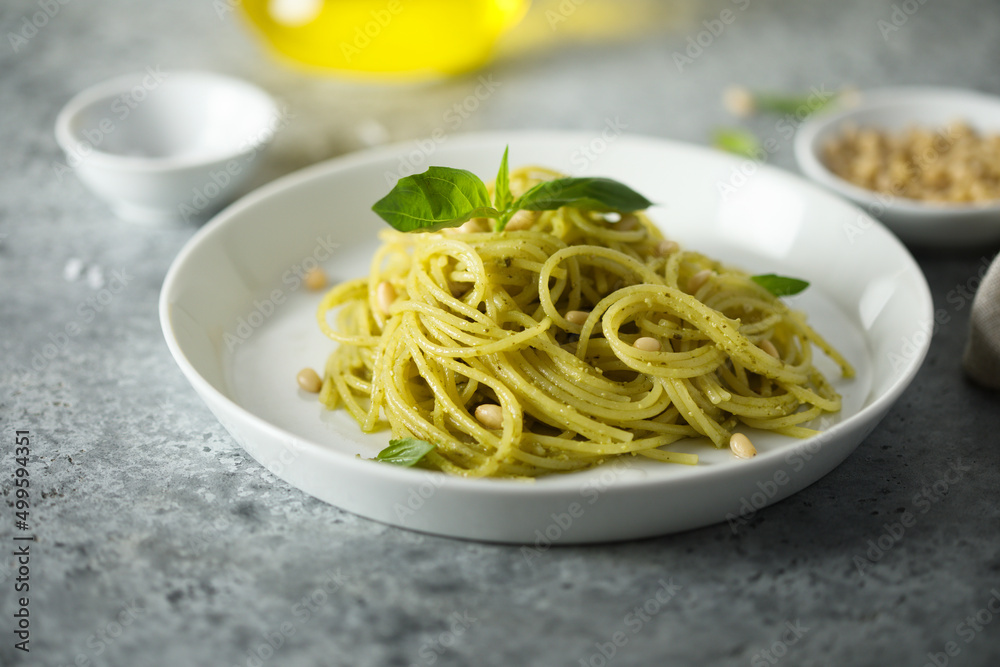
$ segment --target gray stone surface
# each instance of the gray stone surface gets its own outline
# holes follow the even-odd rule
[[[0,528],[0,664],[55,665],[603,665],[616,632],[627,641],[606,664],[924,665],[932,653],[954,665],[1000,665],[1000,618],[985,609],[1000,596],[1000,405],[997,397],[968,384],[959,373],[970,299],[963,295],[996,247],[945,256],[930,249],[917,256],[946,317],[916,380],[883,422],[843,465],[804,492],[765,510],[735,531],[724,524],[658,539],[583,548],[553,548],[529,564],[518,548],[423,536],[356,518],[288,487],[243,454],[195,395],[173,363],[160,336],[156,305],[165,270],[193,230],[148,230],[118,221],[71,174],[58,177],[52,127],[58,110],[74,92],[105,78],[151,66],[210,68],[252,79],[290,102],[295,114],[259,181],[363,146],[355,129],[367,117],[383,123],[393,141],[423,138],[443,124],[446,110],[473,92],[477,75],[404,89],[350,85],[290,72],[267,58],[238,21],[197,0],[147,3],[112,0],[67,3],[16,52],[10,38],[44,2],[14,0],[0,6],[0,361],[0,486],[5,500]],[[567,21],[549,32],[543,12],[559,3],[536,3],[533,25],[549,43],[530,45],[483,70],[503,84],[458,130],[529,128],[599,129],[616,116],[633,132],[705,143],[713,126],[733,123],[718,103],[729,83],[776,90],[919,84],[953,85],[1000,93],[1000,4],[993,2],[897,2],[916,12],[884,39],[877,21],[892,21],[892,2],[808,2],[616,3],[645,29],[587,42],[574,27],[608,6],[603,0],[574,1]],[[30,429],[32,438],[31,653],[14,651],[13,445],[15,429]],[[128,275],[127,286],[102,306],[100,291],[61,275],[70,258]],[[681,73],[672,56],[726,7],[737,19]],[[917,518],[879,559],[859,571],[856,562],[906,510]],[[636,613],[662,587],[661,580],[681,587],[672,599],[646,618]],[[939,496],[922,496],[957,462],[969,468]],[[771,162],[795,170],[785,141]],[[774,118],[749,122],[763,136],[773,132]],[[31,366],[54,336],[58,354]],[[72,321],[80,328],[71,338],[57,335]],[[280,647],[259,654],[267,636]],[[959,654],[943,656],[948,641]]]

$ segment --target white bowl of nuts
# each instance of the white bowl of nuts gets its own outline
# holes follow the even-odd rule
[[[801,170],[812,179],[861,206],[868,214],[881,220],[904,241],[918,245],[965,247],[1000,242],[1000,98],[973,91],[938,88],[898,88],[864,92],[850,108],[812,117],[801,125],[795,139],[795,154]],[[844,227],[850,239],[866,232],[870,222],[860,215],[856,225]]]

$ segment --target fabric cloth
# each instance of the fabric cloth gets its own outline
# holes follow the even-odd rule
[[[993,389],[1000,389],[1000,254],[992,262],[974,298],[971,312],[969,336],[963,359],[963,366],[968,376],[980,384]]]

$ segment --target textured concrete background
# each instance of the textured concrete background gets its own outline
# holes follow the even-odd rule
[[[997,248],[955,254],[917,253],[939,307],[947,314],[919,376],[885,420],[844,464],[810,488],[758,515],[734,532],[727,524],[636,543],[552,549],[528,563],[518,548],[428,537],[363,520],[307,497],[244,456],[195,395],[168,355],[157,321],[156,298],[168,265],[194,230],[147,230],[118,221],[70,174],[58,174],[52,127],[59,108],[77,91],[104,78],[153,66],[208,68],[252,79],[289,102],[296,116],[280,134],[261,180],[364,146],[366,118],[381,122],[391,140],[419,139],[446,125],[444,113],[475,91],[477,74],[424,86],[401,88],[358,87],[291,73],[269,60],[231,13],[222,19],[208,0],[139,3],[117,0],[66,3],[17,51],[11,37],[45,2],[5,1],[0,9],[0,358],[0,485],[6,501],[0,526],[0,664],[187,665],[642,665],[655,664],[924,665],[932,658],[955,665],[1000,665],[1000,619],[987,608],[1000,598],[1000,405],[997,397],[965,383],[959,369],[969,307],[962,294]],[[952,85],[1000,93],[1000,3],[896,2],[899,28],[883,36],[878,21],[892,22],[893,2],[620,2],[615,21],[604,20],[609,2],[563,2],[568,20],[550,31],[543,11],[559,11],[559,2],[541,2],[487,73],[503,84],[457,131],[542,127],[599,131],[616,116],[632,132],[705,143],[713,126],[732,123],[718,101],[729,83],[784,91],[905,84]],[[15,429],[30,429],[32,437],[31,654],[14,651],[13,444]],[[727,6],[737,19],[680,73],[672,56]],[[127,276],[127,284],[109,299],[83,279],[67,282],[61,273],[70,258]],[[80,327],[51,360],[31,361],[71,321]],[[893,546],[862,569],[855,565],[881,537]],[[883,534],[906,511],[917,518],[897,539]],[[794,170],[790,144],[783,143],[771,162]],[[773,132],[773,117],[750,122],[764,137]],[[967,470],[942,482],[955,463]]]

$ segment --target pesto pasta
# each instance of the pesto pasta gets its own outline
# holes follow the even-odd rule
[[[422,464],[448,473],[466,476],[528,477],[583,469],[619,456],[641,456],[665,462],[696,464],[697,455],[669,451],[669,445],[683,438],[704,437],[720,448],[741,425],[803,438],[816,432],[802,425],[824,413],[840,411],[840,397],[813,364],[814,347],[834,360],[846,378],[854,375],[850,364],[806,323],[806,319],[745,273],[667,240],[643,213],[615,214],[564,206],[550,211],[520,211],[502,232],[489,231],[475,219],[457,228],[419,234],[384,230],[368,276],[345,282],[328,291],[318,310],[319,326],[337,345],[326,363],[319,400],[329,409],[346,409],[366,432],[389,428],[395,438],[418,438],[434,445]],[[560,175],[535,166],[512,171],[509,188],[516,196],[537,183]]]

